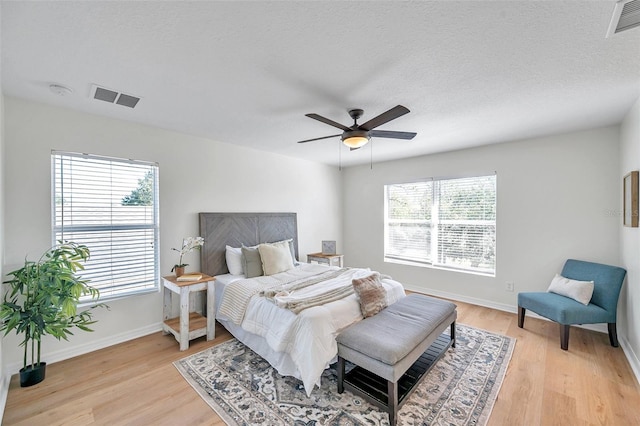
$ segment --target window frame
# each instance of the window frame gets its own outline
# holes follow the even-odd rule
[[[448,270],[479,275],[496,277],[497,268],[497,172],[466,176],[444,177],[418,179],[410,181],[384,184],[384,215],[383,220],[384,224],[383,255],[384,262],[431,268]],[[494,220],[478,219],[440,219],[440,190],[439,185],[443,182],[476,178],[493,178],[494,192]],[[460,224],[464,226],[475,225],[485,227],[493,227],[493,268],[471,268],[447,264],[440,261],[442,254],[441,246],[438,241],[442,238],[441,225]],[[417,184],[426,183],[431,184],[430,219],[389,219],[389,187]],[[404,256],[396,252],[390,253],[394,247],[390,242],[391,234],[389,227],[394,224],[417,223],[425,224],[428,228],[428,237],[430,241],[428,248],[423,251],[429,255],[421,258],[414,256]]]
[[[132,230],[151,231],[153,243],[153,278],[145,280],[139,288],[118,291],[119,286],[113,284],[114,275],[112,274],[100,281],[90,280],[88,284],[100,289],[100,301],[115,300],[137,295],[157,292],[161,291],[160,278],[160,244],[159,199],[159,166],[157,162],[119,158],[92,154],[52,150],[51,155],[51,233],[52,245],[57,244],[60,239],[65,239],[63,234],[83,231],[87,233],[105,231],[128,231]],[[96,224],[85,224],[70,226],[65,226],[64,221],[61,225],[57,224],[59,218],[56,207],[58,193],[57,186],[58,180],[63,174],[58,175],[57,163],[67,159],[77,162],[82,159],[113,164],[114,162],[121,167],[128,164],[139,167],[148,167],[153,174],[153,193],[152,223]],[[87,296],[83,296],[80,302],[84,305],[96,302]],[[143,237],[138,237],[135,241],[149,241]],[[112,169],[109,177],[118,176]],[[88,245],[91,251],[91,246],[85,242],[79,242]],[[113,213],[108,217],[113,220]],[[82,277],[82,272],[77,273]],[[88,262],[92,262],[90,257]]]

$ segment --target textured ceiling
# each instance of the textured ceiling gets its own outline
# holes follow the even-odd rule
[[[361,123],[400,103],[412,112],[378,129],[418,132],[413,141],[374,139],[372,154],[368,147],[352,152],[342,148],[342,165],[352,165],[385,160],[591,128],[619,123],[640,94],[640,28],[605,38],[615,2],[603,1],[279,2],[1,2],[2,89],[8,95],[154,126],[328,164],[339,163],[339,138],[297,145],[299,140],[341,133],[336,129],[303,116],[311,111],[347,125],[352,124],[346,110],[357,107],[365,110]],[[93,83],[142,98],[135,110],[89,99]],[[74,89],[71,95],[57,96],[47,89],[50,83],[60,83]]]

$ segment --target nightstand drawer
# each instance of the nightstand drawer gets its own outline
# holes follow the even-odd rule
[[[315,253],[307,254],[307,263],[314,263],[325,264],[329,266],[334,266],[343,267],[343,255],[339,254],[331,254]]]

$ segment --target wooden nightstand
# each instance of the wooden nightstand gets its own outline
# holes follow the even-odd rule
[[[324,254],[320,252],[320,253],[307,254],[307,263],[316,263],[325,264],[329,266],[334,266],[343,267],[343,255],[339,254]]]
[[[214,286],[215,278],[202,273],[202,279],[195,281],[178,281],[174,275],[163,277],[164,296],[163,317],[164,321],[162,325],[163,332],[173,334],[179,343],[181,352],[188,349],[190,340],[206,335],[208,340],[213,340],[215,336],[215,293]],[[205,317],[195,312],[190,312],[189,299],[189,293],[198,291],[207,291],[207,316]],[[174,293],[180,295],[180,317],[170,318],[172,307],[172,298]]]

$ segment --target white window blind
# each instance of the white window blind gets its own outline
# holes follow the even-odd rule
[[[385,186],[385,260],[390,261],[398,260],[411,263],[431,265],[490,274],[495,274],[496,216],[496,175],[424,181]]]
[[[387,200],[387,215],[386,222],[387,226],[385,252],[385,257],[418,262],[430,262],[431,256],[431,244],[432,224],[431,220],[432,206],[432,194],[433,182],[416,182],[407,184],[386,186]]]
[[[54,241],[67,240],[86,245],[90,250],[90,257],[80,275],[100,291],[100,300],[157,290],[159,285],[158,244],[159,227],[158,212],[158,167],[155,163],[53,151],[52,156],[52,212]]]

